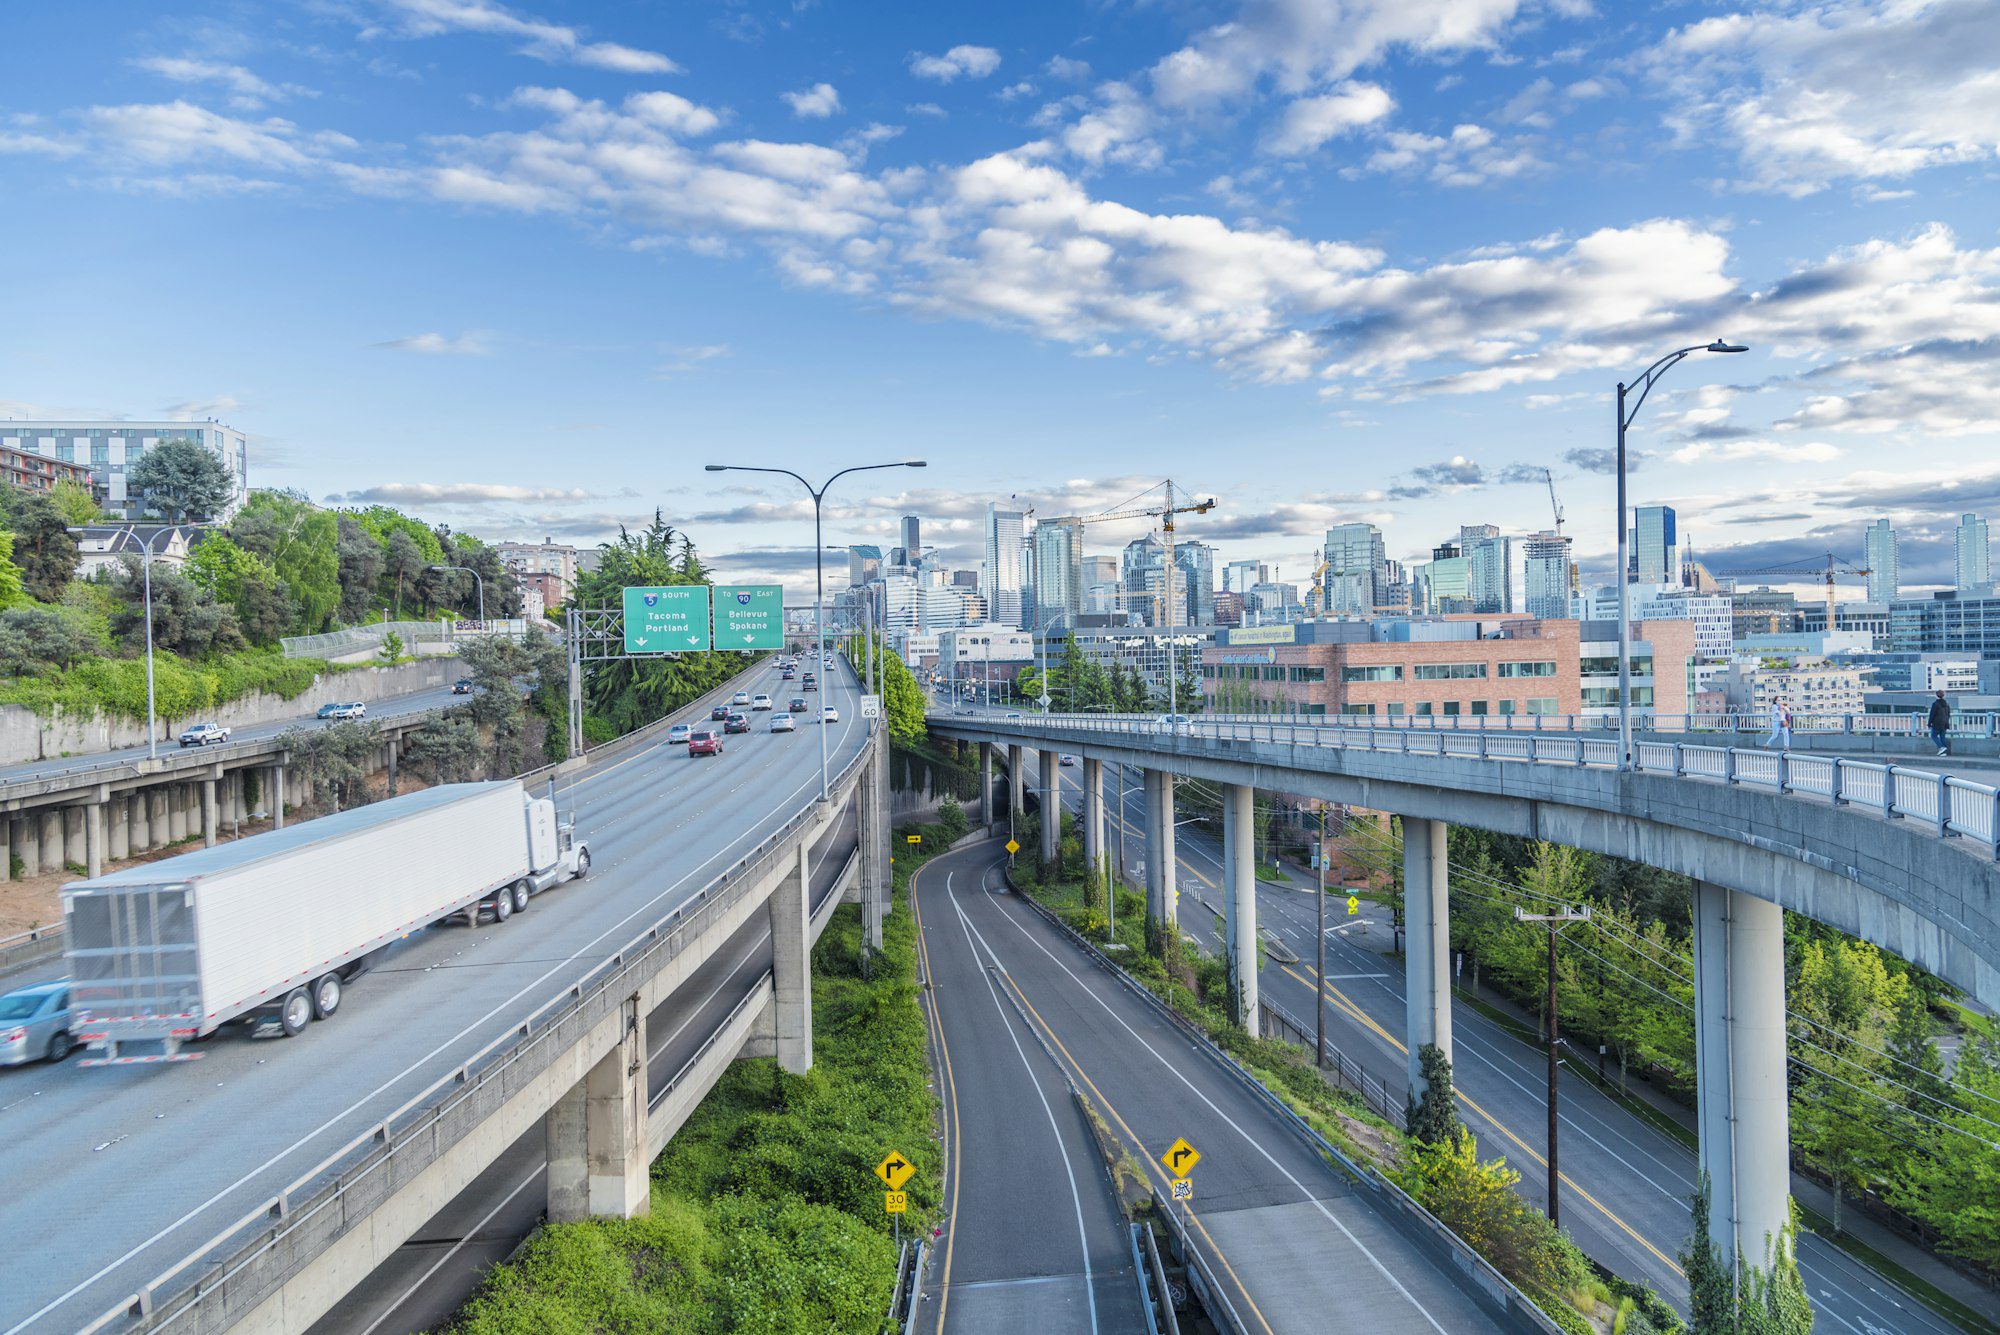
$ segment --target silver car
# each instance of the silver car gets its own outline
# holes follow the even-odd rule
[[[12,1066],[40,1060],[62,1061],[73,1048],[69,1027],[70,986],[67,978],[21,988],[0,997],[0,1065]]]

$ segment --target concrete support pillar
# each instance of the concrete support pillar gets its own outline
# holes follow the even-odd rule
[[[1697,881],[1694,887],[1698,1161],[1709,1183],[1711,1239],[1729,1265],[1739,1253],[1749,1264],[1769,1270],[1780,1234],[1789,1222],[1789,1129],[1786,1078],[1785,994],[1782,911],[1777,905],[1750,895]]]
[[[286,797],[285,770],[283,766],[272,766],[269,801],[274,823],[274,829],[282,829],[285,825],[285,809]]]
[[[93,802],[82,808],[81,816],[85,837],[85,856],[83,861],[86,877],[94,879],[102,874],[105,857],[106,836],[105,831],[105,803]]]
[[[796,865],[774,888],[767,904],[772,942],[774,1003],[777,1037],[777,1059],[783,1070],[802,1074],[812,1066],[812,1023],[810,965],[808,851],[804,840],[799,846]]]
[[[1452,1056],[1448,890],[1447,823],[1404,817],[1403,826],[1407,1072],[1412,1099],[1420,1098],[1428,1085],[1421,1076],[1421,1047],[1434,1043],[1449,1061]]]
[[[1018,821],[1024,807],[1024,749],[1018,745],[1009,745],[1007,751],[1009,794],[1009,805],[1008,809],[1010,821]]]
[[[994,822],[992,756],[993,748],[991,743],[979,742],[978,747],[979,805],[977,815],[978,822],[990,830]]]
[[[22,860],[22,876],[32,876],[38,874],[40,867],[39,834],[40,820],[35,814],[31,813],[24,816],[16,817],[9,821],[9,842],[12,856],[17,856]]]
[[[1175,842],[1174,776],[1164,771],[1149,769],[1145,771],[1148,919],[1158,930],[1177,931],[1177,868]]]
[[[1103,796],[1102,761],[1086,759],[1082,763],[1083,809],[1083,842],[1085,859],[1093,876],[1103,870],[1105,850],[1105,818]]]
[[[130,794],[114,794],[109,800],[107,847],[109,859],[114,862],[125,861],[130,855],[130,815],[133,804]]]
[[[35,872],[39,874],[58,870],[62,867],[65,856],[65,846],[63,817],[61,811],[55,808],[43,808],[39,814],[39,841],[40,857]]]
[[[150,813],[151,838],[149,847],[157,849],[173,841],[173,785],[162,785],[145,790]]]
[[[62,809],[61,816],[64,833],[63,862],[67,865],[87,866],[90,853],[86,831],[85,809],[81,807],[67,807]]]
[[[14,842],[17,822],[5,816],[0,816],[0,880],[11,879],[11,860],[15,849]]]
[[[1039,799],[1041,822],[1041,858],[1044,863],[1052,863],[1058,858],[1061,822],[1059,754],[1051,750],[1041,750],[1038,755]]]
[[[173,784],[166,787],[165,798],[168,820],[168,842],[177,843],[189,836],[187,799],[191,787],[185,784]]]
[[[399,742],[394,738],[389,738],[386,746],[387,793],[391,798],[398,794],[398,776]]]
[[[564,1094],[545,1116],[548,1211],[551,1222],[574,1222],[588,1217],[635,1218],[650,1213],[645,1013],[637,995],[624,1001],[625,1028],[619,1043],[584,1078]]]
[[[1252,1038],[1260,1034],[1256,860],[1255,856],[1254,789],[1251,785],[1229,784],[1223,786],[1224,856],[1227,933],[1232,986],[1238,1023]]]
[[[860,862],[860,898],[864,931],[863,955],[883,949],[883,928],[889,894],[886,858],[879,824],[887,821],[887,810],[881,799],[876,775],[887,763],[880,747],[871,743],[871,756],[855,794]]]
[[[218,822],[218,781],[212,778],[201,781],[200,799],[201,807],[201,831],[205,847],[212,847],[216,843]]]

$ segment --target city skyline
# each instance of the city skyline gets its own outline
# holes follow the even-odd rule
[[[1103,510],[1166,474],[1223,502],[1196,537],[1299,577],[1328,526],[1375,522],[1391,559],[1414,561],[1465,522],[1521,536],[1548,528],[1549,467],[1583,567],[1605,567],[1616,531],[1605,468],[1611,386],[1673,347],[1727,336],[1752,352],[1677,368],[1633,429],[1633,502],[1675,507],[1697,550],[1760,566],[1828,550],[1859,559],[1861,528],[1885,514],[1899,530],[1905,584],[1951,584],[1958,514],[2000,510],[2000,395],[1986,371],[2000,338],[1989,160],[2000,129],[1978,83],[2000,55],[1972,5],[1853,3],[1838,26],[1772,3],[1604,11],[1581,0],[1468,0],[1302,7],[1277,1],[970,14],[832,5],[692,18],[629,11],[572,23],[567,7],[383,0],[324,5],[194,4],[169,17],[133,0],[85,16],[59,6],[9,15],[21,43],[43,54],[0,94],[0,169],[18,300],[37,317],[1,332],[0,417],[213,417],[250,434],[253,485],[300,487],[319,499],[402,504],[483,536],[598,540],[662,507],[733,577],[806,578],[799,500],[765,485],[711,485],[700,463],[751,457],[811,473],[822,456],[931,457],[922,487],[876,481],[830,497],[828,542],[894,545],[896,516],[921,512],[939,551],[972,551],[988,499],[1055,514]],[[1142,445],[1152,476],[1093,466]],[[1926,86],[1923,108],[1887,90]]]

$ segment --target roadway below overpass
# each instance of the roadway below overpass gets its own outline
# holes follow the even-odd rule
[[[1689,1292],[1676,1255],[1692,1232],[1688,1205],[1698,1175],[1694,1150],[1589,1082],[1571,1077],[1562,1085],[1563,1224],[1585,1252],[1627,1278],[1650,1284],[1685,1314]],[[1502,1153],[1522,1176],[1519,1191],[1538,1207],[1546,1201],[1546,1069],[1544,1052],[1460,999],[1453,1000],[1454,1084],[1462,1116],[1487,1153]],[[1395,1107],[1407,1096],[1403,964],[1386,929],[1356,941],[1337,900],[1329,901],[1327,1042],[1384,1085]],[[1826,1327],[1859,1335],[1948,1335],[1960,1328],[1826,1239],[1808,1232],[1800,1240],[1798,1258],[1811,1297]],[[1262,996],[1309,1027],[1313,1019],[1316,916],[1310,892],[1259,882],[1258,923],[1299,961],[1287,964],[1268,951],[1258,978]],[[1188,823],[1177,832],[1182,932],[1209,953],[1221,957],[1224,879],[1221,840],[1200,823]],[[1106,809],[1125,842],[1128,869],[1145,858],[1143,791],[1136,768],[1126,775],[1106,765]],[[1079,768],[1063,769],[1065,809],[1080,811]],[[1796,1193],[1813,1189],[1795,1176]]]
[[[645,745],[590,767],[557,793],[594,853],[590,878],[553,889],[508,923],[429,928],[399,946],[349,993],[339,1015],[290,1041],[223,1034],[206,1044],[201,1061],[166,1067],[96,1068],[33,1066],[0,1073],[0,1225],[16,1241],[0,1297],[0,1334],[69,1331],[89,1323],[496,1038],[706,885],[711,877],[815,800],[819,786],[817,725],[805,721],[794,734],[767,734],[769,715],[757,714],[754,734],[731,737],[721,758],[691,760],[683,748]],[[835,768],[855,758],[866,741],[851,672],[831,670],[824,700],[841,708],[829,735]],[[779,673],[766,665],[731,686],[779,694]]]
[[[933,1002],[950,1048],[941,1076],[950,1134],[945,1233],[934,1248],[918,1328],[926,1331],[1135,1330],[1129,1253],[1114,1250],[1108,1185],[1061,1078],[1087,1095],[1120,1150],[1142,1165],[1157,1198],[1167,1197],[1169,1177],[1157,1157],[1182,1137],[1203,1155],[1192,1171],[1191,1233],[1209,1260],[1241,1329],[1263,1333],[1325,1331],[1331,1321],[1376,1335],[1514,1330],[1455,1268],[1386,1213],[1370,1191],[1333,1166],[1247,1084],[1003,886],[1001,847],[989,840],[942,857],[924,868],[915,894]]]

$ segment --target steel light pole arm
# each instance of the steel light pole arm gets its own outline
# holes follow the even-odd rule
[[[478,597],[478,608],[482,631],[485,618],[484,611],[483,578],[477,570],[468,566],[445,564],[435,564],[426,568],[430,569],[456,571],[471,574],[476,582]]]

